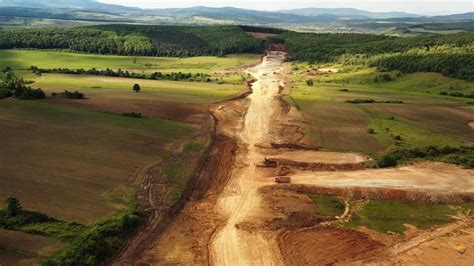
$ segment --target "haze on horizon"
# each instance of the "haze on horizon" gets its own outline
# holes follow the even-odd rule
[[[279,10],[314,7],[315,8],[355,8],[375,12],[385,12],[396,11],[412,13],[423,15],[442,15],[472,12],[474,9],[474,1],[468,0],[437,1],[417,0],[410,0],[395,1],[391,0],[363,1],[346,0],[332,1],[296,0],[292,1],[272,0],[242,0],[238,1],[232,0],[222,0],[218,1],[212,0],[178,0],[180,1],[164,0],[159,1],[151,0],[138,0],[131,2],[128,0],[99,0],[99,2],[144,8],[179,8],[199,6],[218,7],[232,6],[232,7],[272,11]]]

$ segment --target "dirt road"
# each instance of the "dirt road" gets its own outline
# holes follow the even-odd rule
[[[453,194],[465,195],[474,193],[474,171],[447,164],[427,162],[387,169],[364,169],[364,164],[372,160],[363,154],[321,151],[310,145],[305,134],[306,121],[296,108],[289,106],[282,98],[281,94],[287,82],[285,78],[290,65],[283,63],[286,55],[280,52],[269,52],[259,65],[253,67],[246,71],[254,77],[250,92],[211,105],[210,110],[216,123],[213,143],[208,157],[198,175],[197,185],[193,187],[187,204],[162,232],[152,232],[146,240],[137,239],[133,258],[125,261],[141,265],[300,265],[328,264],[372,259],[389,264],[394,261],[404,261],[405,254],[421,245],[417,241],[407,242],[408,237],[397,241],[399,246],[393,247],[394,243],[375,239],[363,231],[338,228],[325,228],[316,226],[322,221],[314,217],[313,202],[303,192],[332,194],[344,197],[350,194],[354,196],[361,194],[362,198],[405,199],[419,200],[420,195],[429,200],[445,194],[447,200],[454,200]],[[290,176],[293,184],[275,184],[273,177],[281,175]],[[383,252],[391,248],[403,251],[390,253],[393,260],[387,260]],[[469,224],[461,229],[473,230]],[[274,162],[273,167],[265,164],[270,161]],[[433,240],[424,236],[424,242]],[[418,194],[420,190],[427,193]],[[438,241],[438,235],[433,239]],[[427,251],[427,258],[431,256]]]
[[[248,71],[257,80],[253,84],[252,89],[253,93],[249,96],[250,104],[246,112],[242,128],[238,136],[240,146],[245,147],[237,159],[239,163],[233,172],[228,184],[219,198],[217,205],[218,210],[229,218],[227,223],[216,232],[211,243],[211,262],[216,265],[278,265],[281,260],[281,256],[274,236],[257,230],[243,230],[241,224],[250,222],[254,219],[265,215],[260,205],[262,201],[258,192],[259,188],[272,183],[271,179],[263,179],[259,174],[259,170],[254,164],[263,160],[265,156],[256,145],[261,144],[267,144],[271,142],[270,135],[272,116],[278,107],[278,103],[276,97],[279,93],[280,77],[284,55],[277,52],[273,52],[263,59],[262,63]]]

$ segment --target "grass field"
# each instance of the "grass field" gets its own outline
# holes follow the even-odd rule
[[[66,90],[77,90],[85,94],[87,98],[94,99],[109,99],[146,100],[151,101],[156,100],[183,103],[207,103],[236,94],[243,90],[243,86],[239,85],[221,84],[195,82],[161,81],[123,78],[94,76],[66,75],[67,74],[45,74],[41,76],[26,75],[25,78],[36,82],[30,86],[37,88],[42,88],[49,96],[51,92],[60,92]],[[133,93],[132,86],[136,83],[140,84],[141,88],[140,93]]]
[[[339,65],[325,65],[325,69],[332,68],[342,72],[317,71],[318,67],[302,63],[294,63],[292,79],[294,85],[290,92],[291,102],[299,108],[308,120],[310,125],[310,137],[313,143],[327,149],[364,152],[373,155],[399,148],[425,147],[431,145],[447,145],[456,146],[474,143],[474,138],[469,123],[474,121],[474,113],[470,107],[468,98],[440,95],[440,91],[460,91],[466,94],[474,93],[474,83],[445,77],[435,73],[418,73],[403,75],[395,72],[381,73],[372,68],[352,67],[343,67]],[[387,103],[352,104],[345,101],[357,99],[372,99],[378,101],[403,101],[399,104]],[[380,81],[383,74],[390,75],[391,81]],[[305,82],[311,78],[315,83],[311,87]],[[375,134],[368,134],[369,128],[375,129]],[[396,139],[399,135],[401,140]]]
[[[113,213],[120,208],[121,204],[110,200],[114,191],[123,194],[123,190],[116,191],[118,187],[134,187],[134,172],[142,166],[156,160],[162,156],[167,144],[187,136],[195,130],[194,126],[156,119],[140,119],[44,103],[13,100],[0,101],[0,124],[3,129],[0,133],[2,152],[0,156],[0,187],[1,185],[0,198],[12,196],[19,198],[26,208],[42,212],[63,219],[90,222]],[[129,194],[133,197],[133,188]]]
[[[316,207],[315,214],[319,216],[336,216],[341,215],[344,213],[345,207],[344,201],[336,197],[331,196],[323,195],[308,194],[308,197],[312,200]]]
[[[78,69],[104,69],[108,68],[116,70],[118,69],[127,70],[131,72],[146,73],[151,73],[157,71],[164,73],[174,72],[193,73],[205,73],[211,76],[213,80],[221,83],[242,84],[242,72],[234,70],[258,62],[258,55],[250,54],[229,55],[222,57],[208,56],[204,56],[184,58],[162,57],[123,56],[103,55],[97,55],[52,51],[20,50],[0,50],[0,57],[3,59],[0,62],[0,70],[9,67],[15,70],[23,70],[27,69],[31,66],[36,66],[45,69],[61,68]]]
[[[426,229],[432,226],[448,223],[452,221],[451,215],[453,215],[457,212],[446,205],[440,204],[417,202],[413,201],[379,200],[371,200],[366,203],[354,208],[354,212],[348,226],[353,227],[364,226],[371,229],[382,232],[389,232],[403,233],[406,229],[404,224],[409,224],[415,226],[420,229]]]

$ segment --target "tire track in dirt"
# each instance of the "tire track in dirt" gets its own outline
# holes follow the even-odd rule
[[[269,134],[272,128],[272,116],[277,113],[279,106],[277,96],[280,92],[281,82],[276,82],[281,79],[280,74],[285,57],[284,53],[270,52],[259,65],[247,71],[257,79],[252,86],[253,93],[247,97],[250,103],[244,118],[242,129],[237,137],[242,150],[237,159],[237,163],[232,171],[231,177],[223,192],[219,197],[217,203],[217,210],[228,218],[226,224],[216,231],[210,244],[210,262],[215,265],[281,265],[282,260],[274,234],[257,229],[258,224],[265,213],[261,206],[261,199],[258,189],[273,182],[261,178],[256,163],[262,161],[265,157],[258,148],[259,144],[269,145],[272,141]],[[246,230],[243,228],[250,226],[251,230]]]

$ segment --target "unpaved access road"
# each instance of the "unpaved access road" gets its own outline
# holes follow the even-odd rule
[[[441,194],[451,201],[451,194],[474,195],[474,171],[447,164],[428,162],[386,169],[364,169],[363,164],[371,159],[362,154],[319,151],[308,142],[305,133],[306,122],[301,114],[282,99],[282,92],[287,82],[286,75],[291,66],[285,62],[285,53],[273,51],[267,54],[260,64],[247,70],[254,78],[250,92],[211,105],[210,110],[216,122],[214,135],[215,139],[211,151],[198,175],[198,186],[193,187],[189,202],[176,215],[162,232],[150,232],[155,241],[139,240],[137,254],[124,265],[170,265],[311,265],[341,263],[369,259],[390,265],[419,246],[419,241],[406,242],[410,237],[393,240],[399,244],[396,248],[393,241],[378,240],[361,230],[321,227],[313,214],[313,203],[303,192],[345,195],[347,188],[357,187],[356,195],[383,197],[387,199],[405,199],[408,195],[411,200],[418,200],[420,195],[429,200]],[[291,184],[275,184],[273,177],[279,175],[291,176]],[[466,222],[461,229],[470,230],[468,239],[472,239],[472,225]],[[276,166],[267,166],[264,162],[272,160],[276,162]],[[435,258],[430,250],[425,252],[426,258]],[[395,253],[389,250],[399,250],[403,247],[403,252]],[[385,190],[400,190],[409,194]],[[452,232],[451,226],[442,232]],[[428,192],[418,195],[419,189]],[[307,208],[311,216],[304,216]],[[392,255],[391,259],[387,257],[387,251]],[[425,242],[432,239],[424,237]],[[438,235],[432,240],[438,241]]]
[[[415,189],[440,193],[474,193],[474,170],[464,169],[458,166],[434,162],[424,162],[411,165],[391,168],[379,169],[371,169],[334,173],[336,172],[301,172],[292,176],[292,183],[296,184],[327,187],[335,187],[346,188],[355,187],[378,188],[389,188],[411,190]]]
[[[259,65],[247,71],[257,79],[252,86],[253,93],[249,96],[250,104],[245,115],[243,125],[238,138],[239,143],[243,148],[237,159],[238,165],[234,168],[228,184],[219,198],[217,204],[217,210],[228,217],[227,223],[221,228],[216,231],[211,243],[211,262],[216,265],[277,265],[282,261],[276,240],[273,235],[256,230],[242,230],[240,224],[265,215],[261,207],[261,199],[257,189],[266,185],[272,184],[271,179],[262,179],[258,173],[259,169],[255,166],[256,162],[262,161],[265,157],[256,146],[256,144],[269,143],[272,117],[278,107],[277,96],[279,92],[280,76],[284,59],[284,54],[272,52]]]

